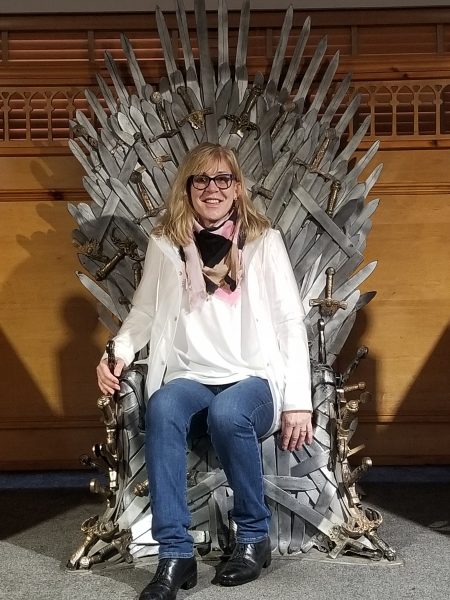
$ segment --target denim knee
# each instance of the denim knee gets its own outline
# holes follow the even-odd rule
[[[208,430],[211,434],[216,433],[226,436],[231,435],[239,429],[252,427],[251,421],[246,414],[244,414],[240,407],[233,402],[225,403],[213,401],[208,411]]]
[[[155,423],[160,421],[164,413],[166,402],[160,389],[151,396],[147,404],[145,418],[145,422],[146,430],[148,431],[151,425]]]
[[[151,397],[147,405],[146,414],[146,431],[152,429],[163,430],[165,426],[174,425],[180,425],[185,426],[183,411],[180,410],[180,398],[171,394],[169,390],[163,387],[155,392]]]
[[[266,434],[272,425],[273,417],[273,401],[267,381],[253,377],[242,381],[228,388],[216,396],[209,406],[208,427],[212,436],[225,438],[227,436],[246,434],[250,431],[255,433],[259,438]]]

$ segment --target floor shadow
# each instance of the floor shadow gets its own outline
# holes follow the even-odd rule
[[[439,484],[433,483],[422,484],[418,483],[409,483],[397,484],[387,483],[383,484],[377,483],[369,483],[362,481],[362,487],[364,491],[364,505],[375,505],[381,511],[385,510],[409,521],[413,522],[442,535],[450,536],[450,484],[446,483]],[[383,531],[388,543],[390,534],[389,530],[384,526]]]
[[[21,545],[22,541],[26,540],[25,547],[39,552],[51,537],[50,530],[57,531],[64,531],[68,529],[65,523],[70,522],[66,514],[75,508],[80,506],[80,519],[103,512],[103,506],[99,498],[90,494],[88,489],[28,489],[4,490],[0,491],[0,501],[2,508],[2,518],[0,522],[0,539],[13,541]],[[76,543],[75,531],[67,546],[73,549]],[[32,529],[37,535],[31,534]],[[82,537],[80,533],[80,542]]]

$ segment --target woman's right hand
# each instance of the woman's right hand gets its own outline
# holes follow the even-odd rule
[[[125,365],[124,361],[121,359],[117,359],[114,369],[114,374],[109,370],[107,358],[101,360],[96,369],[97,374],[98,386],[103,394],[114,394],[114,392],[120,390],[119,377],[122,372]]]

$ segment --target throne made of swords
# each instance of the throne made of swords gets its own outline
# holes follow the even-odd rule
[[[108,53],[104,56],[111,82],[98,76],[98,92],[86,91],[91,115],[78,111],[72,125],[71,150],[85,169],[84,185],[92,202],[68,206],[78,225],[73,238],[84,271],[77,276],[98,301],[99,318],[113,336],[128,313],[134,291],[139,281],[148,238],[164,207],[164,201],[177,168],[186,151],[203,141],[218,142],[234,149],[246,176],[246,186],[257,208],[267,216],[284,237],[305,310],[311,360],[314,437],[312,444],[290,453],[279,450],[275,434],[261,443],[265,491],[272,514],[270,537],[273,551],[283,555],[301,554],[314,548],[334,558],[347,552],[377,560],[395,560],[395,551],[379,537],[380,512],[362,505],[357,488],[358,479],[372,464],[366,456],[355,469],[348,464],[360,404],[370,397],[363,383],[349,384],[350,377],[368,349],[360,347],[353,362],[341,373],[332,366],[351,330],[358,311],[374,297],[373,292],[363,294],[357,289],[376,267],[374,262],[361,267],[367,236],[378,200],[366,200],[381,171],[377,166],[364,182],[358,180],[376,153],[376,142],[356,161],[353,156],[369,126],[368,118],[350,136],[349,125],[358,119],[359,98],[352,96],[349,76],[333,86],[339,55],[326,58],[326,41],[319,42],[311,59],[303,57],[311,26],[309,18],[295,39],[292,57],[284,57],[293,22],[293,8],[287,10],[269,76],[258,73],[250,83],[246,66],[250,3],[243,2],[234,65],[229,59],[227,7],[220,0],[217,19],[218,55],[211,57],[204,1],[194,2],[198,54],[195,58],[182,0],[177,2],[178,37],[184,62],[181,69],[163,13],[157,8],[156,16],[167,72],[156,89],[146,81],[128,38],[121,36],[129,73],[128,80]],[[145,350],[122,376],[120,393],[100,397],[97,402],[106,430],[105,440],[94,445],[92,454],[81,457],[83,465],[98,468],[101,474],[90,482],[91,491],[104,497],[105,510],[82,523],[83,541],[67,562],[70,569],[87,568],[106,561],[131,561],[158,553],[151,532],[152,517],[144,459],[145,370]],[[230,551],[236,530],[230,515],[233,495],[206,436],[192,437],[188,457],[188,500],[192,516],[191,530],[199,555]],[[111,343],[107,348],[112,369],[115,354]]]

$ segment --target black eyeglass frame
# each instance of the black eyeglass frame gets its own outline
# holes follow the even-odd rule
[[[212,177],[205,174],[197,175],[191,175],[188,180],[189,184],[199,191],[207,189],[212,180],[218,189],[229,189],[233,181],[236,181],[236,177],[231,173],[220,173]],[[199,187],[194,182],[195,178],[203,178],[208,180],[207,184],[203,186]],[[218,184],[216,180],[221,178],[224,180],[228,181],[228,185],[226,187],[222,187]]]

